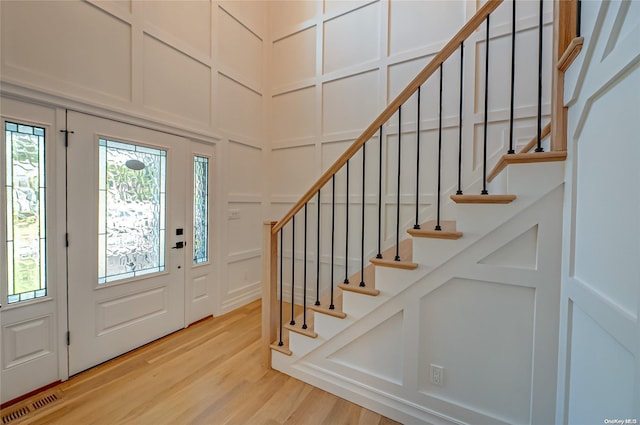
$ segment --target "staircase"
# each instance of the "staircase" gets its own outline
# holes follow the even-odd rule
[[[539,99],[537,136],[517,154],[510,144],[509,152],[499,158],[491,172],[487,170],[486,111],[482,176],[463,185],[459,160],[457,191],[451,184],[442,189],[442,136],[439,137],[436,210],[421,211],[418,168],[414,226],[401,219],[401,169],[416,159],[401,161],[402,107],[416,93],[428,78],[442,74],[442,65],[458,48],[462,59],[465,39],[485,22],[488,40],[490,15],[503,1],[486,2],[478,12],[318,181],[280,222],[265,223],[264,256],[263,329],[267,363],[274,368],[403,423],[472,424],[547,423],[554,422],[558,310],[565,146],[562,134],[552,131],[562,127],[563,112],[552,110],[552,122],[542,128]],[[397,178],[395,223],[395,244],[382,236],[381,188],[382,176],[383,126],[397,115]],[[366,204],[366,144],[379,140],[378,224],[367,223]],[[346,211],[345,228],[343,259],[336,258],[336,196],[336,176],[340,171],[346,179],[346,195],[339,206]],[[358,197],[349,192],[350,166],[358,155],[362,173],[360,206],[348,203]],[[361,247],[350,245],[349,231],[360,234]],[[350,227],[349,213],[361,215],[360,226]],[[377,250],[364,242],[377,232]],[[349,249],[360,254],[360,260],[350,263]],[[317,212],[308,232],[309,211],[316,207]],[[310,247],[307,235],[317,233],[316,246]],[[331,205],[331,214],[322,221],[323,199],[326,209]],[[327,268],[322,269],[321,253],[326,253]],[[419,135],[416,141],[419,168]]]

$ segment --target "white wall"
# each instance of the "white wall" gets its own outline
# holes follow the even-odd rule
[[[640,46],[640,2],[582,2],[582,31],[586,41],[581,54],[566,74],[565,98],[569,106],[569,151],[565,205],[559,365],[557,423],[582,424],[600,424],[607,420],[640,420],[640,262],[640,199],[638,187],[640,183],[638,135],[640,131]]]
[[[214,171],[215,175],[214,240],[213,255],[217,271],[219,292],[213,313],[220,314],[259,297],[261,231],[266,184],[261,176],[266,168],[265,95],[267,72],[265,66],[267,30],[267,3],[256,1],[2,1],[1,6],[2,61],[0,70],[3,96],[15,96],[59,107],[66,107],[186,136],[198,141],[215,144]],[[229,210],[238,210],[235,220],[228,219]]]

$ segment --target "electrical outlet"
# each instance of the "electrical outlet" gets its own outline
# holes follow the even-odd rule
[[[440,366],[432,364],[430,366],[430,382],[435,385],[438,386],[443,386],[444,378],[444,368]]]

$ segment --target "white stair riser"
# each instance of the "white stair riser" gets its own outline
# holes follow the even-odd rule
[[[297,357],[302,357],[320,345],[325,341],[321,337],[313,338],[304,335],[289,331],[289,348],[293,353]]]
[[[536,163],[514,164],[507,166],[506,172],[507,188],[505,193],[510,193],[517,194],[518,198],[532,198],[537,199],[542,195],[557,187],[559,181],[563,181],[564,177],[565,162],[546,162],[544,163]]]
[[[345,291],[343,293],[343,310],[347,315],[349,317],[356,319],[360,318],[372,311],[390,298],[381,293],[377,296],[372,296]]]
[[[376,266],[375,269],[375,283],[376,289],[393,296],[409,286],[426,273],[425,267],[419,267],[414,270],[407,270],[390,267]]]
[[[435,268],[449,259],[458,252],[472,240],[464,234],[463,239],[455,240],[451,240],[431,238],[421,238],[417,237],[413,239],[413,261],[421,265],[425,265],[431,268]]]
[[[329,339],[353,323],[355,321],[348,316],[344,319],[337,318],[323,313],[314,312],[314,331],[322,338]]]

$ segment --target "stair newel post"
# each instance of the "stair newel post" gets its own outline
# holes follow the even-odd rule
[[[365,266],[364,264],[365,242],[365,199],[366,167],[366,142],[362,147],[362,195],[361,218],[361,280],[359,284],[360,288],[365,286],[364,271]]]
[[[441,181],[442,149],[442,110],[443,98],[442,94],[443,90],[443,65],[441,62],[440,66],[439,77],[439,114],[438,137],[438,168],[437,191],[437,217],[436,224],[434,230],[438,231],[442,230],[440,223],[441,203]]]
[[[484,110],[484,122],[483,135],[484,139],[483,144],[483,188],[481,194],[486,195],[488,194],[487,185],[487,147],[488,139],[487,141],[488,119],[488,95],[489,73],[489,58],[490,36],[490,15],[488,15],[486,19],[485,56],[485,77]]]
[[[348,273],[348,266],[349,258],[348,260],[349,237],[349,174],[349,166],[350,162],[347,159],[346,166],[346,183],[345,206],[345,212],[346,216],[345,223],[346,221],[345,228],[345,275],[343,283],[345,284],[349,284]]]
[[[377,249],[377,253],[376,258],[382,259],[381,242],[381,233],[382,211],[382,165],[383,143],[383,128],[380,124],[379,131],[379,153],[378,192],[378,230]]]
[[[334,265],[335,231],[335,173],[332,176],[332,214],[331,237],[331,264],[330,283],[331,287],[330,294],[330,302],[329,309],[331,310],[335,309],[334,302]]]
[[[262,297],[262,331],[261,329],[264,363],[265,367],[271,368],[271,350],[270,345],[276,340],[278,328],[277,322],[278,318],[277,314],[278,292],[277,288],[278,258],[278,242],[277,235],[273,235],[273,229],[276,224],[276,221],[267,221],[263,223],[263,244]]]
[[[516,0],[513,0],[512,5],[512,25],[511,32],[512,30],[511,39],[511,64],[510,109],[509,132],[509,147],[508,154],[515,154],[513,139],[514,121],[514,108],[515,64],[515,52],[516,30]]]
[[[289,324],[292,326],[295,325],[295,214],[292,218],[292,239],[291,262],[291,274],[292,272],[291,281],[291,319]]]
[[[320,251],[320,243],[321,205],[321,192],[322,191],[318,190],[317,195],[317,219],[316,252],[316,299],[314,304],[318,306],[320,305],[319,296],[320,274],[320,258],[321,260]]]
[[[401,104],[398,109],[398,148],[397,152],[398,158],[397,186],[397,193],[396,216],[396,251],[394,261],[401,261],[399,254],[399,248],[400,226],[400,194],[401,172],[401,108]]]
[[[464,41],[462,41],[460,45],[460,70],[459,93],[459,119],[458,126],[459,138],[458,167],[458,188],[456,192],[457,195],[462,195],[463,193],[461,186],[462,155],[462,131],[463,109],[463,100],[464,60]]]
[[[538,54],[538,81],[537,114],[537,146],[534,152],[544,152],[542,145],[542,136],[541,138],[542,127],[541,123],[542,117],[542,64],[543,42],[543,0],[539,0],[539,17],[538,40],[539,45]]]
[[[307,211],[308,203],[305,203],[304,208],[304,224],[303,261],[303,322],[302,329],[307,329],[306,314],[307,290],[307,223],[308,214]]]
[[[420,229],[421,227],[419,223],[419,198],[420,164],[420,123],[421,93],[421,87],[418,87],[417,92],[417,100],[416,141],[416,195],[415,218],[415,223],[412,229]]]
[[[283,273],[283,253],[284,249],[283,240],[284,228],[279,230],[280,236],[280,288],[279,292],[280,296],[279,305],[279,337],[278,346],[284,346],[283,339]]]

